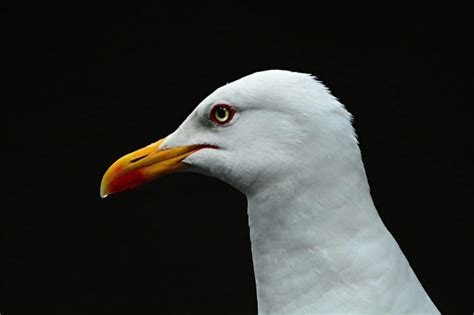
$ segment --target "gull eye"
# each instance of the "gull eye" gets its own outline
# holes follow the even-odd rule
[[[211,121],[219,125],[223,125],[231,121],[235,112],[235,110],[232,106],[225,104],[220,104],[216,105],[211,109],[210,118]]]

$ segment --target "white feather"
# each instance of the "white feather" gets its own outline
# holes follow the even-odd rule
[[[177,130],[163,143],[162,148],[203,143],[215,145],[220,149],[203,149],[185,159],[191,170],[222,179],[245,193],[248,199],[248,211],[252,252],[256,281],[259,314],[440,314],[418,281],[398,245],[382,222],[373,204],[355,133],[351,123],[351,115],[323,84],[310,75],[280,70],[272,70],[255,73],[221,87],[202,101]],[[233,105],[238,111],[229,126],[216,126],[209,122],[209,111],[214,104],[223,102]]]

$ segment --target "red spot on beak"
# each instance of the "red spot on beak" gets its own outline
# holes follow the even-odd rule
[[[133,189],[143,184],[147,179],[143,172],[140,170],[135,170],[126,173],[118,177],[112,181],[109,185],[109,193],[114,193]]]

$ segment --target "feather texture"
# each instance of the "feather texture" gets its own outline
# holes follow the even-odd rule
[[[247,194],[251,243],[257,290],[259,314],[440,314],[418,280],[398,245],[381,220],[373,203],[356,136],[351,121],[351,115],[323,84],[310,75],[280,70],[271,70],[256,73],[223,86],[203,100],[177,130],[163,142],[162,148],[204,143],[219,147],[219,150],[201,150],[187,157],[184,162],[190,165],[190,170],[219,178]],[[210,108],[216,103],[228,103],[237,109],[231,124],[221,127],[210,124],[208,117]]]

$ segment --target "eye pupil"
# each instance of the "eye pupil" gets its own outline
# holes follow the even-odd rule
[[[225,121],[227,119],[228,115],[229,114],[227,109],[223,107],[218,107],[216,111],[216,118],[220,121]]]

